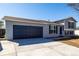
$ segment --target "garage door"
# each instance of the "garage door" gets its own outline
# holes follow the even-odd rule
[[[29,26],[17,25],[13,25],[13,38],[16,39],[31,38],[38,38],[43,37],[43,27],[35,26]]]

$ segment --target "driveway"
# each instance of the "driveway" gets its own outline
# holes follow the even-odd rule
[[[46,39],[42,38],[34,38],[30,39],[20,39],[12,40],[17,43],[18,43],[19,46],[30,45],[37,44],[50,42],[54,42],[54,40],[50,38]]]
[[[79,56],[79,48],[74,46],[69,45],[61,42],[62,41],[54,41],[51,39],[42,39],[40,38],[40,40],[39,39],[28,39],[30,40],[26,39],[11,41],[7,42],[7,44],[5,41],[5,48],[6,46],[8,50],[5,51],[3,55],[11,55],[24,56]],[[43,42],[40,41],[41,40],[43,40]],[[6,53],[7,52],[9,53]]]
[[[1,44],[3,49],[4,50],[0,51],[0,56],[15,56],[16,54],[15,48],[16,44],[15,46],[14,42],[8,41],[0,41]]]

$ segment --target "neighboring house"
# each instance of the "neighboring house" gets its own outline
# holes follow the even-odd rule
[[[4,21],[2,20],[0,20],[0,38],[4,38],[5,36],[5,32]]]
[[[51,21],[38,20],[28,19],[16,17],[9,16],[5,16],[4,18],[3,16],[3,20],[5,20],[6,33],[5,36],[6,39],[10,39],[11,40],[16,39],[31,38],[45,38],[52,37],[67,36],[74,36],[74,34],[75,36],[74,31],[76,27],[76,20],[75,19],[71,17],[61,20],[53,22]]]
[[[0,28],[0,38],[4,38],[5,36],[5,29],[4,28]]]
[[[79,28],[76,28],[75,33],[75,35],[79,36]]]

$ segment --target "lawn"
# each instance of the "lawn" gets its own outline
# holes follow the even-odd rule
[[[69,45],[71,45],[79,48],[79,39],[72,39],[70,40],[65,40],[61,42],[68,44]]]

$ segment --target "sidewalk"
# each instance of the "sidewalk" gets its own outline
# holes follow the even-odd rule
[[[15,46],[13,42],[5,41],[0,41],[2,45],[3,50],[0,52],[0,56],[11,56],[9,55],[14,56],[16,55],[15,49],[14,45],[15,47],[16,45]]]

